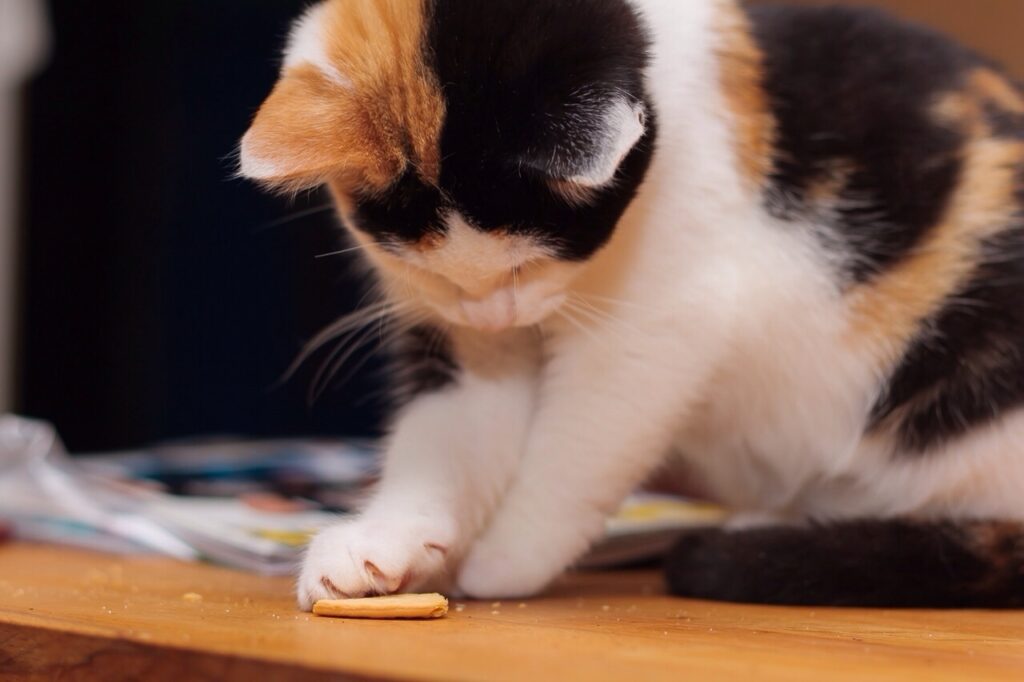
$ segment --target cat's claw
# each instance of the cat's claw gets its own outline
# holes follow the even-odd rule
[[[308,611],[318,600],[348,598],[389,594],[413,590],[439,577],[444,571],[453,535],[438,524],[425,525],[396,522],[376,522],[359,519],[334,526],[322,531],[311,543],[304,560],[297,587],[298,608]]]

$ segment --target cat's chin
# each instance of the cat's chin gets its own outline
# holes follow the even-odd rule
[[[562,293],[540,297],[531,296],[526,292],[513,293],[511,289],[501,289],[482,299],[470,299],[466,298],[443,304],[434,303],[430,306],[446,321],[455,325],[485,333],[499,333],[510,329],[535,326],[554,313],[565,303],[566,295]]]

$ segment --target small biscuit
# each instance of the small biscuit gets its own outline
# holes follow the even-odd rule
[[[322,600],[315,603],[313,613],[318,616],[343,618],[380,619],[434,619],[444,617],[448,611],[448,600],[442,595],[436,594],[405,594],[368,598],[332,600]]]

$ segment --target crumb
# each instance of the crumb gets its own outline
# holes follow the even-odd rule
[[[455,604],[455,611],[458,612],[462,612],[465,610],[466,606],[465,604]]]
[[[494,610],[490,613],[493,615],[500,615],[501,613],[501,612],[497,610]]]
[[[606,612],[610,611],[611,608],[610,605],[602,605],[601,610],[602,608],[602,611]]]
[[[182,595],[182,599],[187,602],[192,603],[198,603],[203,601],[203,595],[193,592],[189,592]]]
[[[497,609],[501,608],[502,604],[500,601],[499,601],[491,603],[491,608],[493,609]]]
[[[525,603],[519,603],[518,606],[518,608],[523,609],[527,608],[527,604]]]

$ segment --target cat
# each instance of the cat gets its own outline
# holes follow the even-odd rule
[[[735,524],[685,535],[666,562],[669,588],[680,596],[764,603],[907,606],[1020,606],[1024,599],[1024,94],[999,67],[931,30],[865,8],[746,7],[729,0],[328,0],[312,6],[292,27],[279,80],[240,144],[241,175],[283,193],[324,186],[383,293],[377,312],[395,319],[396,381],[404,388],[384,454],[382,481],[360,515],[321,532],[308,549],[296,589],[301,609],[319,600],[442,587],[473,598],[522,598],[542,591],[601,536],[608,514],[656,472],[678,477],[740,514]]]

